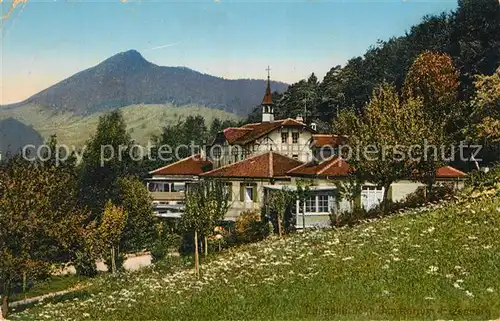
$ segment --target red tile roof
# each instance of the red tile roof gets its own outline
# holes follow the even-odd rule
[[[286,173],[290,170],[302,164],[302,162],[274,152],[268,152],[263,154],[257,155],[235,163],[224,166],[202,174],[199,176],[206,177],[229,177],[252,178],[268,178],[287,177]]]
[[[343,136],[336,135],[330,134],[314,134],[313,137],[313,141],[312,145],[315,147],[334,146],[338,146],[347,143],[347,137]]]
[[[231,128],[227,128],[223,131],[224,135],[228,142],[230,144],[252,131],[252,129],[248,128],[241,128],[229,127]]]
[[[201,157],[200,154],[196,154],[173,163],[155,170],[151,171],[150,174],[155,175],[198,175],[212,168],[212,163],[209,161]]]
[[[352,170],[351,166],[346,162],[342,159],[337,156],[333,156],[328,159],[320,163],[316,162],[310,162],[299,166],[287,172],[288,175],[293,176],[304,176],[327,177],[343,177],[348,175]]]
[[[466,176],[467,174],[451,166],[443,166],[439,168],[438,168],[436,172],[436,178],[462,178]]]
[[[286,119],[269,122],[255,123],[248,124],[243,126],[238,129],[242,130],[246,130],[246,133],[231,141],[228,139],[228,135],[226,138],[230,144],[246,144],[255,140],[283,126],[302,127],[307,127],[305,123],[294,119],[288,118]],[[231,137],[238,136],[231,132],[230,132]],[[315,131],[308,127],[312,132]],[[241,133],[243,131],[238,131]]]

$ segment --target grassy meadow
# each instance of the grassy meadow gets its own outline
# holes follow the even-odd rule
[[[118,277],[106,276],[91,281],[85,290],[64,298],[40,303],[33,307],[11,315],[11,320],[270,320],[351,320],[384,319],[428,320],[432,319],[479,320],[498,319],[500,313],[500,195],[484,199],[474,199],[463,203],[431,205],[427,210],[411,210],[385,218],[366,222],[350,228],[310,231],[280,239],[273,237],[261,242],[237,247],[209,257],[202,262],[200,280],[196,279],[188,264],[183,268],[169,269],[159,266],[135,273],[125,274]]]
[[[39,106],[27,104],[13,109],[0,109],[0,119],[5,119],[9,117],[13,117],[26,125],[30,125],[42,135],[45,139],[49,138],[52,134],[56,134],[59,142],[69,145],[82,146],[91,135],[95,132],[99,117],[104,113],[97,113],[87,116],[76,115],[68,112],[60,113],[53,112]],[[194,105],[190,105],[178,107],[171,105],[155,105],[133,105],[120,108],[122,111],[129,130],[133,139],[141,144],[146,144],[149,138],[154,134],[159,134],[164,126],[178,123],[178,121],[192,115],[203,115],[208,127],[215,117],[223,120],[239,120],[239,117],[234,114],[219,110]]]

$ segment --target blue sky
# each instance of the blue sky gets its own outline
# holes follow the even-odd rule
[[[136,49],[148,60],[159,65],[184,66],[207,73],[228,78],[265,78],[267,65],[271,65],[272,78],[291,83],[306,77],[313,71],[321,79],[330,68],[338,64],[343,64],[351,57],[363,54],[368,47],[378,40],[401,35],[425,15],[454,10],[457,5],[456,0],[432,1],[399,0],[371,1],[228,1],[126,1],[114,0],[98,1],[82,0],[50,1],[30,0],[24,7],[20,4],[7,20],[2,20],[0,103],[9,103],[19,101],[79,71],[97,64],[108,57],[125,50]],[[5,15],[13,1],[4,0],[0,6]]]

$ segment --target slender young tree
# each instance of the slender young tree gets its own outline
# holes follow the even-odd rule
[[[281,239],[283,232],[283,218],[286,210],[291,202],[295,200],[293,193],[285,187],[282,188],[284,189],[280,190],[271,191],[269,195],[268,202],[270,209],[276,214],[276,218],[278,226],[278,234]]]
[[[187,191],[185,211],[181,218],[181,225],[186,232],[192,232],[194,236],[195,275],[199,278],[199,255],[198,250],[199,238],[199,234],[206,236],[212,234],[217,223],[223,219],[229,208],[229,194],[224,183],[218,180],[206,180],[200,182],[195,185],[191,185]]]
[[[116,274],[117,270],[116,260],[118,253],[118,248],[122,234],[127,223],[127,214],[122,207],[116,206],[109,200],[105,205],[99,230],[100,241],[102,242],[103,250],[109,250],[111,259],[111,269],[113,274]]]

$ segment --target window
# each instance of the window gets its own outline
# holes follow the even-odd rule
[[[243,202],[258,202],[257,197],[258,199],[257,192],[257,184],[240,183],[240,201]]]
[[[172,183],[171,190],[173,192],[183,192],[185,189],[185,183],[182,183],[178,182],[180,183],[175,182],[177,183]]]
[[[329,195],[325,194],[321,194],[317,195],[311,196],[305,200],[305,209],[306,213],[328,213],[330,210],[330,204]]]
[[[234,160],[234,162],[238,162],[239,160],[239,155],[238,154],[234,154],[233,156]]]
[[[148,188],[150,192],[169,192],[169,184],[167,183],[159,182],[152,182],[151,184],[150,182]]]
[[[296,144],[297,142],[298,144],[299,134],[298,132],[297,132],[293,132],[292,135],[292,143]]]
[[[281,140],[282,144],[284,144],[288,143],[288,132],[282,132],[281,135]]]
[[[222,152],[221,151],[221,147],[217,147],[219,146],[215,147],[214,147],[212,151],[212,158],[216,160],[220,160]]]
[[[245,189],[245,202],[253,202],[253,188],[248,186]]]
[[[298,160],[298,156],[299,158],[298,154],[294,154],[293,153],[292,158]]]
[[[306,213],[315,212],[317,212],[316,207],[316,198],[317,197],[313,196],[306,199],[305,207]]]
[[[329,212],[329,200],[328,195],[318,195],[318,211],[321,212]]]

